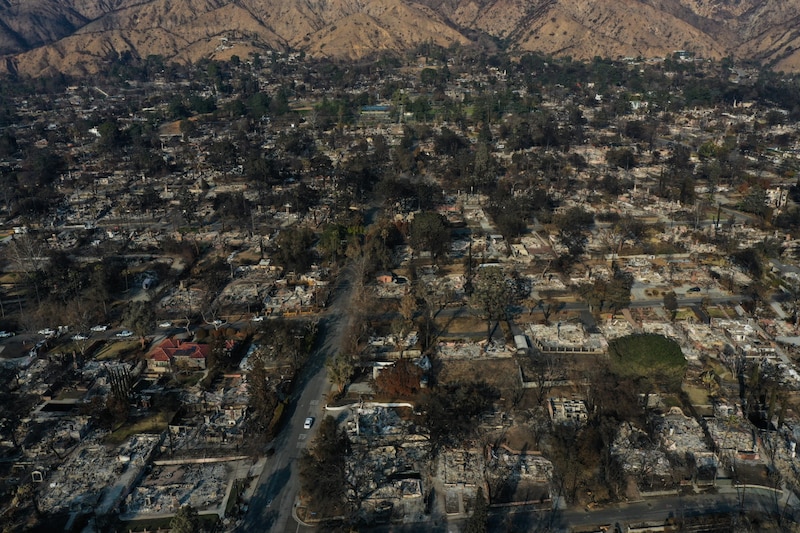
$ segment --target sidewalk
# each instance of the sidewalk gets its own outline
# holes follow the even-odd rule
[[[265,468],[268,460],[268,458],[264,456],[260,456],[257,461],[252,464],[249,468],[247,478],[253,478],[247,486],[242,494],[242,501],[249,502],[254,494],[257,487],[258,487],[261,475]]]

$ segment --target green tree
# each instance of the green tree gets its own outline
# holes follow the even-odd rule
[[[282,230],[275,239],[275,253],[272,255],[276,262],[287,270],[297,272],[306,272],[313,262],[313,255],[311,249],[314,238],[313,232],[308,227],[295,227]]]
[[[473,292],[469,298],[470,305],[487,323],[487,337],[491,335],[492,326],[495,322],[506,318],[508,306],[512,295],[512,291],[501,268],[496,266],[490,266],[480,269],[473,283]]]
[[[306,497],[311,501],[310,505],[319,515],[327,516],[341,512],[347,499],[346,456],[350,450],[350,442],[345,431],[339,429],[333,417],[328,416],[319,422],[317,434],[311,447],[305,450],[300,458],[299,465],[301,488]]]
[[[765,218],[769,210],[767,203],[767,195],[763,188],[759,186],[750,187],[748,194],[741,200],[740,208],[744,211],[755,214],[762,219]]]
[[[446,218],[438,213],[430,212],[423,212],[415,215],[410,227],[410,244],[415,250],[424,251],[430,251],[432,261],[435,265],[439,257],[447,253],[450,245],[450,232]]]
[[[82,287],[87,284],[88,276],[86,271],[70,257],[71,256],[62,250],[52,250],[47,253],[50,259],[45,270],[44,280],[51,298],[57,298],[66,304],[71,301],[75,300]]]
[[[200,531],[204,531],[204,529],[200,527],[201,524],[197,510],[189,504],[182,506],[173,517],[170,521],[169,526],[172,533],[196,533]]]
[[[255,356],[247,375],[248,403],[251,413],[251,420],[257,431],[263,433],[268,430],[279,402],[277,392],[271,384],[265,366],[263,356]]]
[[[624,128],[624,134],[631,139],[647,143],[649,148],[653,146],[656,133],[656,123],[652,121],[637,120],[627,121]]]
[[[104,262],[95,264],[91,269],[89,276],[89,286],[84,290],[83,297],[90,305],[90,311],[95,315],[99,315],[104,319],[108,313],[108,304],[111,300],[111,294],[113,289],[112,282],[110,278],[111,265]]]
[[[335,263],[337,261],[344,256],[345,248],[343,241],[346,234],[346,228],[338,224],[329,224],[324,229],[317,244],[318,249],[323,258]]]
[[[571,208],[565,212],[554,217],[553,221],[558,230],[558,238],[561,244],[567,248],[569,258],[575,260],[583,254],[588,241],[587,233],[594,224],[594,219],[593,215],[582,208],[577,206]]]
[[[422,69],[420,73],[420,83],[425,86],[433,86],[437,81],[438,77],[438,73],[436,69],[431,68],[427,67]]]
[[[184,140],[185,141],[192,137],[196,136],[199,130],[197,124],[193,121],[189,119],[184,119],[180,121],[179,128]]]
[[[182,96],[176,93],[170,100],[167,107],[167,115],[173,119],[184,119],[192,115]]]
[[[248,98],[246,104],[247,113],[250,118],[254,120],[258,120],[268,115],[270,108],[271,100],[270,96],[262,92],[258,92]]]
[[[331,381],[337,385],[339,393],[342,393],[349,382],[355,369],[353,364],[352,357],[343,353],[340,353],[327,361],[326,365]]]
[[[110,120],[101,124],[96,128],[100,136],[98,142],[100,148],[110,153],[117,151],[124,147],[129,140],[125,134],[120,130],[115,120]]]
[[[617,312],[629,306],[631,301],[631,291],[634,280],[631,273],[616,268],[614,274],[608,285],[608,295],[609,305],[613,312]]]
[[[18,147],[17,140],[9,131],[4,131],[2,135],[0,135],[0,157],[8,157],[14,155],[18,151]]]
[[[698,157],[702,160],[714,158],[718,157],[723,149],[712,140],[708,140],[698,147],[697,151]]]
[[[611,167],[615,167],[627,170],[636,166],[637,164],[637,159],[633,151],[629,148],[618,148],[616,149],[611,149],[607,152],[606,157],[607,164]]]
[[[675,319],[678,307],[678,303],[676,293],[673,291],[666,291],[663,296],[663,303],[664,307],[670,314],[670,319],[674,321]]]
[[[251,221],[251,204],[241,192],[233,193],[220,193],[215,197],[214,202],[215,214],[220,218],[229,220],[233,223],[242,226],[248,225]]]
[[[483,491],[483,487],[478,487],[478,489],[475,501],[475,506],[467,522],[466,526],[465,533],[487,533],[488,529],[488,521],[489,503],[485,497]]]
[[[124,312],[122,321],[123,325],[133,331],[139,337],[142,348],[145,346],[147,334],[151,332],[155,321],[155,314],[153,308],[152,302],[138,300],[129,303]]]
[[[739,250],[733,253],[730,258],[732,262],[743,269],[755,280],[760,280],[764,274],[766,265],[760,253],[755,248],[751,247],[743,250]]]
[[[629,306],[631,299],[631,290],[633,283],[633,277],[630,273],[617,269],[614,273],[613,279],[608,280],[600,278],[595,279],[593,283],[582,286],[579,292],[584,298],[591,309],[596,312],[601,312],[605,309],[608,309],[615,313]]]
[[[443,126],[439,135],[434,138],[434,148],[438,154],[454,157],[459,152],[468,148],[469,144],[462,136],[445,126]]]
[[[478,143],[475,149],[472,167],[472,171],[468,177],[465,185],[480,190],[491,188],[496,184],[498,174],[500,170],[500,165],[492,154],[491,149],[488,143]]]

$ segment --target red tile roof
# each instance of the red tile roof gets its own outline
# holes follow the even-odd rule
[[[211,345],[183,341],[173,338],[167,338],[151,351],[149,358],[158,361],[169,361],[176,357],[188,357],[194,359],[206,359],[210,353],[211,349]]]

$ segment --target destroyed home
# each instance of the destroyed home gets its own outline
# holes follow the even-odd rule
[[[587,409],[584,401],[579,399],[555,398],[548,398],[547,407],[551,420],[556,423],[580,425],[586,422],[588,415]]]

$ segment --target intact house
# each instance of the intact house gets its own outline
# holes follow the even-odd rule
[[[174,338],[167,338],[152,350],[147,358],[147,368],[149,372],[160,374],[170,372],[174,369],[205,370],[206,366],[206,360],[211,350],[211,345],[184,341]]]

